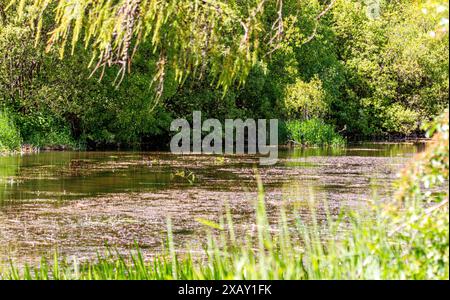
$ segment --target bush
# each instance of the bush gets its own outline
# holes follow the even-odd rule
[[[339,124],[348,124],[349,132],[361,133],[367,136],[378,136],[382,134],[397,134],[408,135],[417,132],[419,124],[440,113],[448,104],[448,22],[448,4],[443,1],[379,1],[381,14],[376,20],[366,17],[366,8],[360,1],[344,0],[337,2],[333,9],[333,29],[337,41],[339,57],[345,69],[345,85],[340,89],[343,93],[335,103],[336,110],[331,111]]]
[[[67,125],[65,123],[63,119],[53,116],[49,112],[41,111],[34,112],[27,115],[21,114],[17,116],[17,120],[24,142],[40,148],[44,147],[65,146],[71,148],[76,148],[76,144]]]
[[[285,108],[289,117],[299,117],[304,119],[324,117],[328,109],[328,105],[325,101],[325,95],[322,87],[322,83],[318,77],[314,77],[311,81],[307,83],[299,79],[297,79],[295,83],[287,85],[285,92],[284,100]]]
[[[18,150],[21,145],[21,138],[19,132],[11,119],[6,112],[0,112],[0,152],[5,151],[11,151]]]
[[[433,136],[432,140],[425,151],[419,154],[401,174],[401,180],[398,181],[398,190],[396,197],[402,202],[414,203],[415,201],[432,203],[448,201],[449,160],[449,115],[448,110],[434,121],[425,126],[428,138]],[[443,188],[444,193],[438,193],[429,189]]]
[[[402,243],[404,249],[402,256],[398,258],[404,262],[400,271],[412,278],[420,279],[433,278],[443,278],[448,279],[449,273],[449,213],[448,208],[449,190],[449,116],[447,111],[426,127],[428,136],[433,136],[432,142],[428,145],[426,150],[415,157],[411,162],[408,167],[403,170],[397,184],[396,199],[385,212],[393,230],[389,236]]]
[[[303,121],[299,120],[292,120],[286,122],[286,127],[288,134],[288,138],[296,143],[303,145],[312,146],[343,146],[346,142],[344,138],[335,131],[332,125],[326,124],[323,120],[319,119],[311,119]]]

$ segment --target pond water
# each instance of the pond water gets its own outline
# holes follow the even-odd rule
[[[244,230],[251,225],[255,198],[257,194],[255,172],[262,178],[266,194],[266,202],[270,213],[275,218],[277,209],[284,203],[298,214],[307,213],[303,208],[311,197],[320,202],[326,202],[334,215],[345,208],[357,209],[366,205],[370,199],[386,199],[392,191],[392,183],[397,173],[413,155],[423,149],[424,144],[358,144],[342,149],[280,149],[278,162],[275,166],[257,167],[258,158],[254,156],[175,155],[163,152],[49,152],[20,156],[0,157],[0,261],[3,265],[10,258],[19,263],[34,263],[42,256],[49,256],[57,249],[59,253],[69,256],[76,256],[81,260],[95,257],[107,245],[115,245],[119,251],[127,252],[136,242],[149,257],[159,251],[165,238],[166,221],[169,216],[172,220],[177,246],[183,243],[196,244],[203,239],[206,228],[195,219],[199,218],[217,220],[228,204],[237,225]]]

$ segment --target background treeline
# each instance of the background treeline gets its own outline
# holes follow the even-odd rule
[[[90,77],[89,63],[91,58],[89,50],[78,44],[73,55],[66,55],[62,61],[56,47],[46,51],[46,34],[52,30],[51,9],[43,17],[42,37],[36,44],[36,32],[28,23],[17,17],[14,9],[5,9],[9,1],[0,0],[0,148],[16,148],[22,143],[43,146],[68,145],[74,147],[94,147],[120,145],[124,147],[165,146],[170,139],[170,121],[181,116],[190,119],[193,110],[201,110],[203,118],[278,118],[286,122],[281,134],[284,140],[293,139],[300,143],[325,144],[342,143],[336,132],[351,139],[385,138],[389,136],[402,137],[421,134],[420,125],[443,111],[448,105],[448,4],[407,0],[380,1],[380,16],[374,20],[367,15],[368,7],[363,1],[337,0],[330,11],[317,20],[317,16],[323,9],[325,2],[314,0],[303,1],[289,0],[284,2],[284,23],[283,38],[277,50],[259,60],[252,69],[244,84],[234,85],[224,94],[223,89],[210,84],[207,69],[203,79],[188,78],[180,85],[174,71],[169,68],[165,75],[163,95],[157,101],[152,83],[159,57],[146,49],[145,41],[133,59],[131,70],[118,87],[112,84],[118,72],[115,67],[107,68],[100,82],[98,72]],[[268,15],[278,13],[269,7]],[[265,25],[269,27],[273,25],[269,20]],[[311,135],[311,140],[302,140]]]

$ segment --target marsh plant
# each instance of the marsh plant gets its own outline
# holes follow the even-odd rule
[[[22,141],[19,133],[13,121],[9,115],[7,111],[0,111],[0,154],[2,152],[18,150],[20,147]]]
[[[316,118],[305,120],[294,120],[286,122],[286,127],[288,139],[296,144],[299,144],[307,146],[329,146],[340,147],[346,145],[346,140],[336,131],[332,125],[326,124],[323,120]]]

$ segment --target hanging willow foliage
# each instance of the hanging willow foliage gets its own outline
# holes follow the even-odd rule
[[[120,67],[114,84],[119,84],[130,70],[132,58],[139,46],[144,42],[150,45],[150,51],[158,57],[154,79],[158,96],[162,94],[167,68],[174,70],[177,81],[181,83],[190,75],[201,78],[207,69],[213,83],[226,91],[234,82],[243,83],[251,67],[258,59],[263,43],[265,54],[276,49],[283,33],[283,0],[62,0],[58,1],[48,0],[12,0],[8,7],[16,8],[18,17],[28,20],[36,31],[36,41],[41,39],[44,15],[49,12],[54,14],[54,23],[47,40],[48,50],[56,46],[62,58],[67,47],[73,53],[77,44],[83,42],[86,48],[92,49],[92,75],[98,72],[101,80],[106,67],[116,65]],[[273,26],[265,26],[269,19]]]

